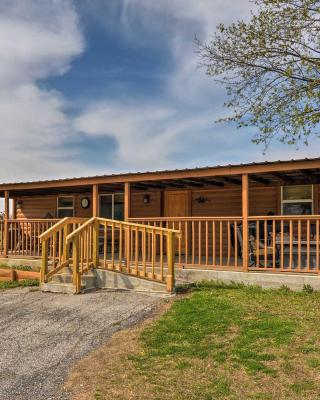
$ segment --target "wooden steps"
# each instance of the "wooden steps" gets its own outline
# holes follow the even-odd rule
[[[68,266],[63,268],[60,272],[52,276],[49,282],[45,283],[41,283],[41,290],[45,292],[49,292],[71,294],[75,294],[76,290],[73,284],[72,270],[72,266]],[[88,273],[81,276],[81,292],[84,293],[84,292],[96,289],[95,275],[94,275],[93,271],[89,271]]]
[[[152,293],[167,293],[166,286],[164,283],[152,281],[154,280],[145,279],[120,272],[116,272],[101,268],[95,268],[81,276],[81,293],[99,289],[120,290],[131,290]],[[41,290],[44,292],[49,292],[71,294],[77,294],[76,289],[72,282],[72,266],[63,268],[59,273],[52,276],[48,283],[41,283]]]

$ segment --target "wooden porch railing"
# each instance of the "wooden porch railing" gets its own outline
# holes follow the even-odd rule
[[[154,227],[94,217],[70,234],[67,238],[67,244],[72,246],[73,283],[77,293],[81,291],[81,276],[90,269],[98,267],[164,283],[166,283],[168,291],[172,291],[174,286],[174,259],[175,237],[179,236],[180,232],[176,230]]]
[[[320,273],[320,262],[319,258],[320,246],[320,214],[310,216],[253,216],[248,218],[248,261],[249,271],[293,272]],[[170,218],[148,218],[130,219],[132,221],[150,226],[163,227],[177,229],[182,232],[175,249],[175,255],[178,266],[184,268],[202,268],[242,270],[243,262],[242,254],[243,246],[243,221],[241,217],[188,217],[180,218],[172,217]]]
[[[172,291],[174,286],[174,262],[175,237],[180,235],[179,231],[130,223],[94,217],[88,220],[73,218],[66,218],[60,221],[40,236],[42,248],[41,282],[46,282],[63,268],[72,265],[73,273],[73,283],[78,294],[81,290],[81,276],[91,269],[98,267],[155,281],[166,283],[168,291]]]
[[[40,235],[59,222],[59,219],[9,219],[8,221],[0,220],[0,256],[21,257],[26,258],[30,257],[35,258],[40,258],[41,254]]]
[[[175,248],[175,255],[178,266],[182,267],[221,268],[230,268],[242,270],[242,217],[188,217],[178,218],[172,217],[170,218],[156,218],[150,219],[146,218],[134,219],[130,220],[149,226],[176,229],[182,231]]]
[[[310,216],[253,216],[248,218],[249,229],[249,262],[249,270],[263,270],[277,272],[297,272],[320,273],[320,214]],[[149,218],[131,219],[130,221],[151,228],[161,228],[181,231],[181,235],[176,237],[174,248],[175,261],[178,266],[182,267],[242,270],[243,261],[242,256],[242,217],[185,217],[183,218]],[[106,268],[115,267],[121,258],[130,260],[130,269],[136,260],[136,245],[139,253],[138,266],[145,265],[148,273],[154,269],[156,275],[162,274],[158,267],[164,260],[166,245],[166,233],[161,239],[161,229],[156,231],[146,229],[145,235],[141,226],[136,234],[135,228],[125,228],[116,224],[112,229],[111,221],[106,227],[99,221],[99,255],[102,259]],[[31,220],[15,220],[9,219],[7,223],[7,237],[5,231],[5,221],[0,220],[0,256],[40,258],[42,253],[40,241],[40,236],[60,220],[35,219]],[[63,234],[60,239],[58,233],[54,242],[53,236],[48,242],[48,259],[51,263],[59,257],[59,240],[63,240]],[[87,219],[75,218],[69,233],[85,222]],[[89,242],[89,249],[82,255],[85,264],[85,255],[91,251],[92,239],[86,241],[81,248],[87,247]],[[146,260],[141,259],[143,252]],[[127,239],[125,245],[124,240],[125,234]],[[129,246],[126,252],[124,246]],[[146,238],[144,243],[144,234]]]
[[[320,215],[314,215],[312,216],[267,216],[249,217],[249,265],[251,269],[266,270],[279,272],[319,273],[320,227]]]

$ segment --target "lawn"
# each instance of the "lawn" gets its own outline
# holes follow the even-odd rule
[[[31,272],[33,271],[31,266],[26,265],[10,266],[6,264],[1,264],[0,262],[0,289],[5,289],[14,288],[22,286],[22,287],[31,286],[39,286],[39,279],[35,279],[34,276],[38,274],[32,274],[30,278],[30,274],[25,274],[22,278],[20,273],[20,277],[15,276],[16,280],[8,279],[8,274],[3,275],[3,270],[10,270],[15,269],[13,270],[20,271]]]
[[[0,269],[13,269],[23,271],[32,271],[32,267],[28,265],[21,265],[11,266],[7,264],[3,263],[0,263]]]
[[[39,286],[39,280],[35,279],[25,279],[23,280],[16,281],[8,280],[4,280],[0,281],[0,290],[3,289],[7,289],[19,287],[24,287]]]
[[[313,293],[309,287],[300,293],[292,292],[285,288],[278,290],[262,290],[256,287],[225,286],[217,284],[198,288],[190,294],[178,297],[164,314],[142,328],[121,333],[110,342],[77,365],[66,386],[73,390],[73,399],[176,399],[205,400],[220,399],[320,399],[320,293]]]

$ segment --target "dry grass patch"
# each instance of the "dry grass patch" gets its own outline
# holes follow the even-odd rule
[[[135,399],[136,387],[139,386],[139,381],[143,385],[143,377],[139,374],[135,375],[135,367],[132,362],[127,357],[141,352],[140,337],[142,331],[152,324],[159,316],[164,314],[171,306],[172,300],[167,300],[155,309],[152,316],[137,327],[124,330],[115,333],[107,343],[77,363],[72,370],[64,386],[66,390],[71,392],[71,398],[80,400],[97,399]],[[119,385],[120,381],[127,382],[128,386]],[[107,395],[101,394],[107,390]],[[129,387],[131,381],[132,388]]]
[[[174,301],[172,307],[167,310],[168,304],[160,310],[154,319],[137,328],[117,333],[108,343],[75,366],[65,387],[72,392],[72,398],[79,400],[123,399],[178,400],[187,398],[191,400],[230,399],[320,399],[320,293],[294,293],[287,290],[268,290],[220,285],[212,285],[195,291]]]

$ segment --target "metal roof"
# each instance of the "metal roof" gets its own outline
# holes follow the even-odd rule
[[[31,181],[9,182],[0,184],[0,188],[2,189],[7,186],[15,185],[34,184],[53,184],[61,182],[75,181],[79,181],[88,180],[108,178],[115,178],[117,177],[122,178],[126,177],[127,178],[134,176],[140,176],[143,178],[144,175],[158,175],[179,172],[188,172],[203,171],[208,170],[237,168],[241,167],[262,166],[273,166],[279,164],[290,163],[294,164],[304,162],[312,162],[319,161],[319,169],[320,167],[320,156],[315,158],[309,158],[271,161],[231,164],[208,166],[180,169],[147,171],[133,172],[119,173],[99,175],[76,177],[57,179],[45,180]]]

